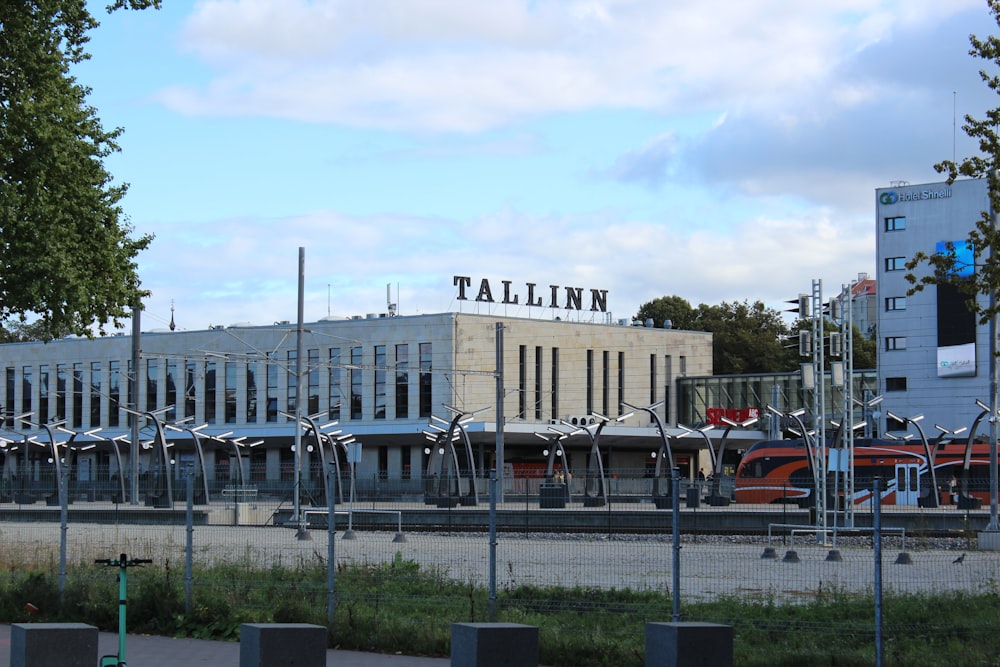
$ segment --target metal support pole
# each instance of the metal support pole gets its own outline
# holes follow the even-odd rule
[[[680,471],[676,468],[672,468],[672,538],[673,542],[672,585],[672,605],[672,619],[675,623],[681,621],[680,606],[680,521],[679,499]]]
[[[186,477],[186,511],[185,515],[186,531],[185,566],[185,614],[189,615],[193,608],[193,534],[194,530],[193,521],[193,513],[194,499],[193,482],[194,474],[192,469],[188,465]]]
[[[881,498],[880,479],[876,477],[873,481],[873,531],[874,567],[875,620],[876,667],[882,667],[883,661],[882,611],[882,564],[881,541]]]
[[[490,472],[489,487],[489,618],[490,622],[496,622],[497,584],[497,567],[496,554],[497,542],[496,519],[497,491],[497,472],[495,468]]]
[[[326,488],[328,519],[327,578],[327,620],[332,626],[335,612],[335,572],[336,568],[335,551],[335,504],[333,492],[333,477],[337,468],[331,464],[326,475]]]
[[[66,469],[62,469],[58,479],[59,488],[60,510],[60,521],[59,584],[58,586],[60,598],[62,604],[65,588],[67,571],[66,567],[67,551],[68,513],[68,482],[67,478],[68,472]]]
[[[139,453],[141,448],[139,442],[138,387],[139,389],[138,377],[141,352],[141,340],[140,308],[137,306],[132,309],[132,338],[131,359],[132,367],[131,372],[126,373],[129,390],[128,403],[132,412],[128,412],[131,442],[129,451],[131,474],[131,482],[130,505],[139,505]]]
[[[496,450],[496,462],[494,466],[498,484],[497,501],[503,503],[504,489],[504,395],[504,363],[503,359],[504,351],[504,324],[497,321],[496,326]]]
[[[300,246],[298,258],[298,297],[296,339],[296,358],[295,371],[296,387],[294,444],[295,444],[293,495],[294,518],[298,523],[297,538],[305,541],[309,536],[306,526],[305,516],[301,509],[301,485],[302,451],[301,422],[305,375],[303,371],[304,360],[303,355],[304,291],[304,273],[305,253],[304,248]]]

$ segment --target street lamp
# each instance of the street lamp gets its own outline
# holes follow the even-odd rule
[[[606,425],[622,422],[634,415],[634,412],[629,412],[612,419],[599,413],[592,412],[595,422],[581,427],[575,426],[565,420],[560,420],[560,423],[573,429],[568,435],[572,436],[582,433],[587,435],[591,442],[591,450],[588,467],[588,472],[585,489],[584,506],[589,507],[603,506],[607,502],[608,496],[604,464],[599,447],[599,440],[602,432]]]
[[[930,477],[930,489],[927,495],[918,496],[918,506],[928,508],[935,508],[939,507],[938,489],[935,466],[935,453],[931,450],[925,434],[919,423],[925,416],[921,414],[910,417],[902,417],[886,410],[886,415],[889,420],[894,420],[906,424],[911,424],[916,428],[924,450],[926,463]]]
[[[726,425],[715,458],[715,464],[712,476],[710,493],[708,503],[712,506],[727,506],[731,503],[728,495],[724,496],[721,492],[721,480],[723,472],[724,457],[730,432],[734,428],[746,428],[755,424],[759,421],[759,416],[753,416],[739,422],[723,416],[718,419]]]
[[[620,404],[633,411],[643,411],[650,415],[656,426],[661,438],[661,444],[658,454],[654,453],[655,462],[655,473],[652,492],[654,502],[659,510],[671,507],[663,498],[670,499],[671,504],[678,501],[672,498],[672,478],[666,486],[668,493],[661,493],[661,461],[666,460],[668,464],[668,470],[672,477],[674,469],[674,460],[666,430],[656,409],[665,403],[662,400],[645,407],[635,406],[624,401]]]

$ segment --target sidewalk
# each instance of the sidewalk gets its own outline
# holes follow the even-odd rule
[[[137,635],[128,635],[126,647],[128,665],[138,667],[175,667],[179,665],[212,665],[238,667],[240,658],[238,642],[230,642]],[[444,667],[450,666],[450,658],[430,658],[336,650],[328,650],[326,663],[328,667]],[[10,667],[10,624],[0,624],[0,667]],[[102,632],[99,637],[99,656],[114,654],[117,650],[117,634]]]

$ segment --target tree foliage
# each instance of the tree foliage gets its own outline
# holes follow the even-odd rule
[[[38,318],[42,339],[71,333],[91,335],[95,326],[102,334],[109,323],[117,327],[147,293],[141,289],[135,258],[152,240],[151,235],[135,237],[119,204],[128,186],[114,183],[102,160],[120,148],[116,142],[122,129],[105,130],[87,99],[90,91],[70,74],[71,67],[89,58],[85,50],[88,32],[99,25],[87,10],[85,0],[16,0],[0,4],[0,250],[0,325]],[[108,9],[139,9],[158,6],[160,0],[116,0]]]
[[[966,239],[972,250],[976,269],[971,276],[961,276],[955,271],[958,259],[954,244],[949,243],[946,252],[936,253],[919,252],[905,265],[909,272],[905,277],[911,285],[908,296],[921,291],[928,285],[952,284],[968,297],[967,304],[971,311],[979,315],[980,323],[984,324],[1000,311],[1000,304],[977,300],[977,296],[990,296],[1000,287],[1000,233],[993,223],[991,211],[983,211]],[[963,130],[969,137],[978,140],[981,154],[965,158],[958,162],[946,160],[934,165],[937,172],[946,174],[949,185],[961,177],[986,178],[991,210],[1000,213],[1000,114],[1000,107],[986,112],[986,118],[981,120],[966,114]],[[982,40],[971,34],[969,55],[1000,67],[1000,38],[991,35]],[[993,92],[1000,94],[1000,76],[981,68],[980,77]],[[1000,25],[1000,0],[988,0],[988,6],[995,21]],[[917,275],[918,268],[925,263],[931,272]]]

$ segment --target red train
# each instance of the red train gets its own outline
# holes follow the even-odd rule
[[[854,449],[854,504],[866,504],[872,501],[873,478],[881,478],[881,503],[886,504],[932,506],[956,504],[961,508],[974,509],[989,501],[989,446],[985,443],[974,442],[970,445],[963,441],[931,443],[926,451],[922,444],[909,441],[869,439],[856,439]],[[734,496],[737,503],[794,503],[804,507],[812,504],[815,483],[806,448],[801,440],[759,441],[746,451],[736,472]],[[827,483],[828,495],[844,496],[844,473],[834,471],[840,458],[831,447]],[[929,462],[933,462],[933,479]]]

